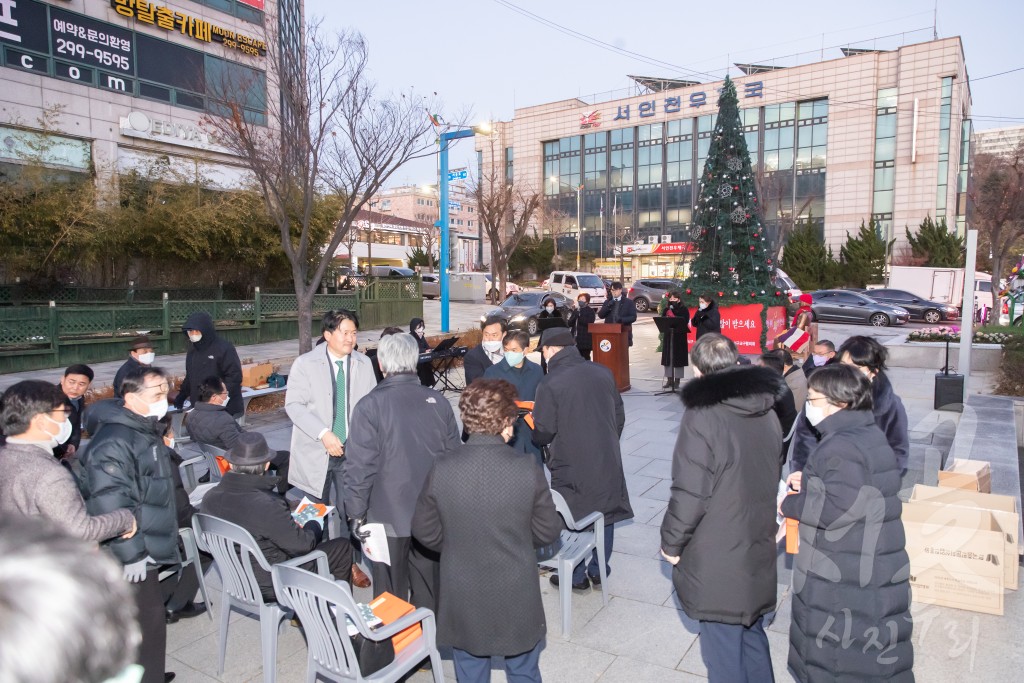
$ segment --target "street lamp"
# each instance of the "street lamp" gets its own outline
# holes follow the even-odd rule
[[[439,190],[440,217],[437,224],[440,234],[440,265],[439,270],[441,313],[441,333],[449,333],[449,266],[450,256],[449,181],[448,177],[449,165],[448,155],[449,143],[459,139],[472,137],[477,134],[490,134],[490,124],[481,124],[474,127],[442,132],[439,136],[440,177]]]

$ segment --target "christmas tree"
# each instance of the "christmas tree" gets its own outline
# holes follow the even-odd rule
[[[763,227],[754,177],[739,112],[737,94],[734,83],[727,76],[720,94],[717,120],[700,182],[691,231],[691,240],[696,243],[699,254],[692,263],[686,289],[694,294],[708,292],[720,299],[749,303],[758,302],[766,305],[781,305],[785,303],[784,293],[775,289],[771,284],[774,269]]]

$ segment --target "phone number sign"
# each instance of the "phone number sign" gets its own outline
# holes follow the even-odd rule
[[[54,55],[68,60],[88,65],[111,69],[123,74],[134,75],[134,42],[132,32],[56,8],[51,8],[50,30],[51,50]]]

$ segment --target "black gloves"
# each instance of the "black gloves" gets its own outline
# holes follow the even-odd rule
[[[365,539],[370,535],[370,531],[360,531],[361,527],[365,524],[365,517],[360,516],[351,519],[350,521],[349,528],[352,536],[358,539]]]
[[[319,544],[323,538],[324,529],[320,522],[316,520],[310,520],[304,524],[303,529],[305,531],[309,531],[313,533],[316,539],[316,543]]]

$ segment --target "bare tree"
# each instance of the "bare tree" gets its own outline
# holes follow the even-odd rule
[[[508,270],[508,261],[526,234],[541,205],[540,195],[532,189],[506,179],[505,169],[497,163],[492,163],[483,170],[483,175],[472,184],[471,189],[477,204],[478,220],[490,243],[491,263],[491,274],[494,289],[501,298],[507,290]]]
[[[994,289],[1010,262],[1013,249],[1024,239],[1024,141],[1010,153],[1003,155],[980,154],[974,157],[971,183],[968,191],[969,209],[969,225],[979,230],[979,259],[983,258],[986,245],[991,254],[992,276]]]
[[[755,181],[761,204],[762,220],[766,221],[770,257],[774,263],[779,263],[781,253],[791,233],[810,216],[809,211],[812,199],[808,198],[798,205],[791,205],[783,200],[792,198],[793,184],[795,180],[792,171],[775,173],[766,172],[762,165],[755,168]]]
[[[539,209],[540,222],[544,233],[553,240],[553,252],[552,267],[558,269],[561,265],[561,257],[559,253],[559,237],[575,232],[577,228],[577,220],[565,212],[557,208],[557,204],[547,202],[542,200]]]
[[[312,300],[337,250],[351,230],[358,213],[402,164],[434,152],[434,138],[427,112],[437,110],[433,102],[410,92],[391,97],[378,97],[367,74],[368,48],[361,34],[352,30],[326,36],[315,19],[304,28],[304,53],[300,56],[281,50],[278,41],[267,40],[268,83],[266,100],[268,126],[256,121],[245,105],[253,106],[254,77],[242,80],[236,72],[211,85],[224,114],[206,119],[222,143],[243,159],[265,201],[266,210],[280,231],[281,246],[291,266],[298,306],[299,352],[311,349]],[[324,196],[337,199],[337,208],[327,220],[326,241],[317,239],[316,207]],[[277,89],[281,98],[272,96]]]
[[[425,223],[410,228],[420,241],[420,248],[425,252],[429,268],[432,273],[435,268],[435,253],[438,253],[440,233],[436,225]]]

